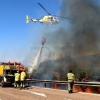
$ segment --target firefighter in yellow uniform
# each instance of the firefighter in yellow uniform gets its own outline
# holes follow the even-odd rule
[[[19,71],[17,71],[14,76],[15,76],[15,80],[14,85],[15,88],[19,88],[20,80],[20,75]]]
[[[20,76],[20,89],[25,88],[25,82],[26,74],[25,69],[23,69]]]
[[[75,76],[72,72],[72,71],[71,69],[67,75],[68,81],[68,89],[69,93],[72,93],[73,92],[73,88]]]

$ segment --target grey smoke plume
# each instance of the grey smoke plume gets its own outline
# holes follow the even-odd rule
[[[78,54],[84,55],[85,52],[85,56],[86,55],[94,53],[99,52],[99,45],[100,39],[99,41],[100,35],[99,36],[100,28],[100,6],[96,5],[92,0],[62,0],[64,1],[63,4],[61,11],[60,15],[61,14],[63,16],[69,15],[71,19],[70,21],[71,27],[71,32],[68,34],[72,34],[72,40],[70,41],[73,41],[75,45],[76,51],[77,55]],[[67,34],[67,29],[66,32]]]
[[[100,6],[96,4],[96,3],[91,0],[62,0],[62,5],[60,11],[60,16],[69,17],[70,17],[70,20],[62,19],[60,19],[61,21],[64,20],[62,25],[58,28],[51,34],[47,34],[47,32],[45,35],[47,39],[47,44],[48,42],[49,47],[54,49],[55,52],[56,50],[56,55],[59,55],[61,59],[62,57],[64,58],[67,56],[65,55],[73,54],[69,56],[71,56],[73,55],[77,57],[78,56],[86,56],[94,54],[99,54],[100,47],[99,42],[100,44],[100,33],[99,35],[100,29]],[[65,64],[64,66],[64,62],[62,65],[65,71],[67,68],[67,66],[71,66],[67,63]],[[60,67],[62,69],[60,65],[57,67]],[[71,53],[75,52],[74,53],[74,54]]]
[[[62,0],[62,4],[60,12],[60,16],[69,17],[70,17],[70,20],[64,19],[60,19],[61,21],[64,20],[63,24],[55,31],[54,31],[52,35],[50,34],[49,33],[49,37],[47,33],[45,34],[47,38],[48,42],[52,48],[53,46],[53,48],[58,51],[58,54],[63,51],[63,54],[68,49],[67,46],[68,43],[73,44],[74,46],[75,55],[89,55],[97,53],[99,53],[100,47],[99,43],[100,41],[100,33],[99,35],[100,29],[100,6],[99,6],[91,0]],[[68,23],[69,25],[69,26],[67,25]],[[57,49],[58,48],[60,49]]]
[[[55,31],[52,31],[52,35],[47,29],[47,32],[43,34],[47,39],[46,47],[47,46],[51,49],[52,47],[52,50],[55,54],[56,60],[58,55],[59,57],[60,55],[60,61],[59,59],[57,63],[57,61],[52,63],[48,64],[48,61],[46,64],[42,64],[41,70],[42,76],[45,67],[45,72],[48,71],[48,65],[49,67],[49,73],[50,71],[50,67],[52,71],[57,69],[60,71],[61,69],[63,73],[65,70],[65,74],[67,69],[68,71],[68,67],[73,68],[73,64],[69,64],[73,62],[73,59],[71,58],[74,54],[74,57],[88,55],[86,56],[94,54],[99,54],[100,47],[99,43],[100,43],[99,37],[100,39],[100,33],[99,35],[100,29],[100,6],[96,4],[96,3],[91,0],[62,0],[62,5],[60,10],[60,14],[58,15],[66,17],[70,17],[70,20],[62,19],[59,20],[63,21],[63,22],[59,28],[55,29]],[[51,75],[47,73],[45,76],[49,76]],[[71,59],[65,59],[69,57]],[[75,66],[75,61],[74,63],[74,68]]]

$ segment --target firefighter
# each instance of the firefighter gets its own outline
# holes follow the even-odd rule
[[[20,89],[26,88],[25,87],[25,82],[26,74],[25,69],[23,69],[20,76]]]
[[[75,76],[72,72],[72,71],[71,69],[67,75],[68,81],[68,89],[69,93],[73,93],[73,88]]]
[[[20,74],[18,69],[17,71],[14,76],[15,76],[15,80],[14,85],[15,88],[19,88],[20,80]]]

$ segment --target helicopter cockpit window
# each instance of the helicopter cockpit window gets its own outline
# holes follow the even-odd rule
[[[48,19],[51,19],[51,17],[48,17]]]
[[[53,17],[49,18],[52,20],[50,21],[53,21]]]

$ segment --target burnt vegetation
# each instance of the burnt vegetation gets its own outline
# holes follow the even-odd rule
[[[78,81],[100,81],[100,72],[99,74],[100,66],[100,56],[98,55],[90,55],[92,56],[77,57],[74,59],[73,60],[70,56],[70,60],[66,58],[63,58],[55,60],[51,60],[45,61],[41,63],[40,64],[38,69],[37,70],[37,74],[36,72],[35,78],[41,79],[56,80],[64,81],[67,80],[66,75],[70,69],[73,69],[74,74],[75,74],[77,82]]]

